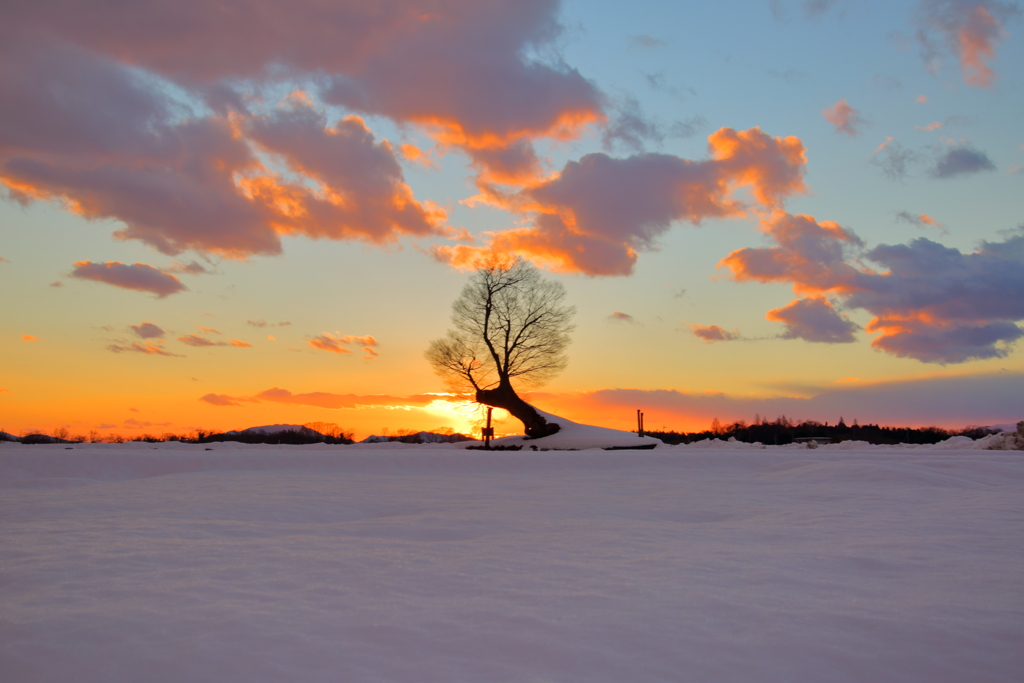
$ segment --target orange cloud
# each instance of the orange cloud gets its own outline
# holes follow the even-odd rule
[[[371,335],[360,336],[352,335],[338,335],[325,332],[307,342],[311,347],[329,352],[343,354],[352,352],[348,349],[344,348],[344,345],[358,344],[366,347],[378,346],[375,338]],[[376,351],[371,354],[377,356]]]
[[[943,228],[942,224],[935,219],[925,214],[915,214],[905,211],[900,211],[896,213],[896,220],[909,223],[916,226],[923,227]]]
[[[921,130],[927,132],[931,132],[940,128],[943,126],[943,122],[933,122],[924,126],[915,126],[916,130]]]
[[[482,261],[519,254],[554,270],[600,275],[626,275],[632,272],[639,250],[654,248],[657,238],[675,222],[684,220],[696,224],[707,218],[743,216],[748,208],[776,208],[787,196],[805,191],[803,176],[806,159],[802,142],[796,137],[779,138],[767,135],[758,128],[741,131],[723,128],[708,137],[709,159],[697,162],[670,155],[647,153],[618,159],[598,152],[569,163],[557,175],[510,195],[492,191],[486,200],[506,209],[530,216],[532,225],[490,234],[490,243],[479,247],[464,245],[434,247],[434,257],[457,268],[473,268]],[[753,207],[731,195],[742,186],[748,188],[755,201]]]
[[[960,50],[960,58],[966,82],[973,86],[988,87],[992,84],[994,72],[985,61],[994,59],[994,44],[1001,36],[1000,28],[996,19],[982,6],[976,6],[970,12],[967,20],[959,29],[957,37]]]
[[[38,341],[38,338],[34,336],[26,334],[25,334],[20,338],[24,341]]]
[[[184,357],[166,350],[158,339],[156,342],[144,341],[146,342],[136,342],[129,344],[111,344],[106,347],[107,350],[115,353],[132,352],[140,353],[148,355],[156,355],[172,357]]]
[[[855,234],[830,221],[817,222],[813,216],[789,214],[781,211],[777,211],[762,222],[762,229],[780,245],[767,248],[745,248],[734,251],[720,261],[717,267],[729,269],[736,281],[792,282],[796,293],[815,294],[831,291],[847,292],[855,290],[858,271],[845,261],[850,249],[862,247],[863,243]]]
[[[831,107],[823,110],[823,114],[826,119],[835,126],[837,132],[843,133],[852,136],[856,136],[859,132],[858,127],[866,123],[858,111],[849,105],[844,97]]]

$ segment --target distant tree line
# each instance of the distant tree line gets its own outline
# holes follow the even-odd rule
[[[317,443],[340,444],[353,444],[353,431],[345,431],[335,423],[311,422],[293,430],[285,430],[273,433],[255,432],[218,432],[199,429],[185,434],[164,433],[160,435],[148,434],[128,437],[118,434],[102,434],[94,429],[86,435],[73,435],[64,427],[56,428],[49,434],[38,432],[30,432],[16,437],[0,430],[0,440],[16,441],[25,444],[80,443],[120,443],[135,441],[151,443],[170,442],[205,443],[231,441],[253,444],[261,443],[298,445]]]
[[[852,425],[847,425],[841,416],[835,425],[811,420],[797,423],[783,415],[772,421],[757,415],[752,425],[741,420],[728,425],[721,425],[716,417],[710,429],[698,432],[655,431],[645,430],[645,434],[658,438],[668,444],[691,443],[709,439],[734,440],[749,443],[758,442],[767,445],[784,445],[816,437],[834,442],[847,441],[862,441],[874,444],[934,444],[955,436],[967,436],[975,440],[1000,431],[987,427],[971,426],[958,430],[949,430],[937,427],[916,428],[880,426],[876,424],[859,425],[855,419]]]

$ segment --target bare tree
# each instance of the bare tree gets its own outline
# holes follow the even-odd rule
[[[513,387],[513,380],[520,386],[540,386],[567,366],[566,348],[570,342],[569,334],[574,327],[571,322],[576,308],[562,305],[566,292],[560,283],[544,280],[536,267],[519,257],[481,267],[472,277],[452,306],[452,329],[442,338],[431,342],[425,355],[437,374],[456,390],[473,390],[478,403],[504,409],[523,422],[527,436],[537,438],[558,432],[559,425],[547,422],[534,408],[520,398]]]

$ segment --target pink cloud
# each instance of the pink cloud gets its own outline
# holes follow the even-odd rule
[[[779,138],[766,135],[758,127],[739,132],[725,127],[708,137],[711,158],[697,162],[670,155],[648,153],[617,159],[604,154],[588,154],[577,162],[569,162],[558,175],[510,195],[485,186],[486,201],[529,216],[533,225],[492,233],[490,243],[482,247],[463,245],[435,247],[435,257],[458,268],[472,269],[482,260],[517,253],[555,270],[599,275],[629,275],[633,270],[639,250],[652,250],[658,237],[679,220],[697,224],[708,218],[742,216],[752,205],[732,195],[739,187],[748,189],[755,208],[776,208],[788,196],[805,191],[803,172],[806,161],[802,142],[796,137]]]
[[[855,333],[859,326],[850,321],[848,317],[839,313],[825,297],[810,297],[795,300],[783,308],[770,310],[766,315],[768,320],[785,323],[785,330],[780,336],[785,339],[803,339],[810,342],[829,343],[851,343],[856,341]]]
[[[386,244],[405,236],[417,237],[447,233],[444,210],[413,198],[389,142],[376,140],[361,118],[351,116],[328,126],[317,101],[413,127],[431,137],[439,153],[455,148],[464,151],[489,183],[534,178],[539,170],[533,144],[536,139],[570,140],[605,120],[603,94],[572,67],[535,60],[528,55],[555,44],[560,33],[557,1],[505,2],[392,0],[368,5],[360,0],[296,0],[285,6],[273,0],[255,0],[214,13],[200,0],[138,0],[112,13],[104,0],[56,0],[44,6],[24,2],[4,13],[8,58],[0,72],[0,180],[12,197],[24,203],[54,200],[85,217],[119,220],[118,238],[140,240],[169,255],[192,249],[233,258],[280,253],[282,234]],[[288,109],[262,115],[241,96],[239,83],[275,86],[282,77],[314,83],[313,91],[292,93]],[[203,101],[209,113],[181,116],[182,106],[158,80],[171,80],[187,99]],[[279,162],[271,171],[260,155],[268,152]]]
[[[131,328],[137,336],[144,339],[159,338],[165,336],[165,331],[155,324],[148,322],[144,322],[139,325],[130,325]]]
[[[244,401],[247,399],[241,399],[221,394],[210,393],[202,396],[199,400],[215,406],[224,407],[241,407],[242,403],[239,401]]]
[[[850,106],[844,97],[832,106],[823,110],[823,114],[826,119],[835,126],[836,132],[843,133],[852,136],[859,134],[858,128],[864,125],[866,122],[857,110]]]
[[[834,290],[849,291],[855,285],[859,272],[845,260],[856,250],[863,247],[863,242],[852,232],[831,221],[818,222],[811,216],[789,214],[779,210],[763,221],[763,230],[780,246],[767,248],[747,248],[736,250],[719,262],[718,267],[729,269],[737,281],[792,282],[797,293],[815,294]]]
[[[252,344],[239,340],[223,341],[214,341],[196,334],[191,334],[176,338],[177,341],[195,347],[222,347],[226,346],[241,347],[251,347]]]
[[[995,49],[998,43],[1006,34],[1004,26],[1009,20],[1020,17],[1020,9],[1013,3],[990,0],[931,0],[921,4],[920,20],[923,28],[917,35],[922,45],[922,54],[927,64],[934,65],[941,54],[950,53],[958,59],[966,83],[976,87],[991,87],[995,78],[995,70],[989,65],[995,58]],[[938,34],[940,43],[934,43],[933,34]]]
[[[629,314],[617,311],[615,311],[609,317],[608,315],[608,320],[612,322],[618,322],[631,324],[635,324],[635,320],[633,316]]]
[[[730,332],[717,325],[704,326],[695,324],[690,324],[694,335],[709,343],[724,341],[732,341],[740,338],[738,332]]]
[[[907,245],[881,245],[867,251],[857,236],[834,223],[779,212],[766,222],[765,230],[779,246],[736,250],[719,263],[738,281],[790,282],[796,292],[814,297],[771,312],[770,316],[788,324],[787,335],[818,341],[847,341],[855,328],[848,320],[826,309],[832,306],[820,297],[826,293],[839,299],[847,309],[864,309],[874,316],[864,330],[878,335],[871,343],[875,348],[897,356],[937,363],[959,363],[974,359],[1003,358],[1024,332],[1015,322],[1024,320],[1024,235],[1014,235],[999,243],[984,242],[976,252],[966,254],[920,237]],[[864,263],[880,264],[879,271],[868,267]]]
[[[131,265],[118,262],[94,263],[90,261],[80,261],[75,263],[71,276],[76,278],[101,282],[125,289],[155,293],[159,299],[172,294],[188,289],[177,277],[146,264],[137,262]]]

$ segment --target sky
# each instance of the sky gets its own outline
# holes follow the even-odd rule
[[[528,398],[542,409],[581,422],[628,430],[642,409],[648,429],[692,430],[759,417],[945,427],[1013,423],[1024,416],[1024,133],[1024,13],[1017,3],[988,0],[847,1],[785,0],[703,3],[458,0],[388,1],[141,0],[116,8],[98,0],[15,1],[0,8],[0,430],[137,435],[327,421],[361,436],[402,429],[472,429],[479,415],[434,374],[422,354],[449,326],[450,307],[477,263],[493,254],[523,255],[563,285],[577,313],[568,369]]]

